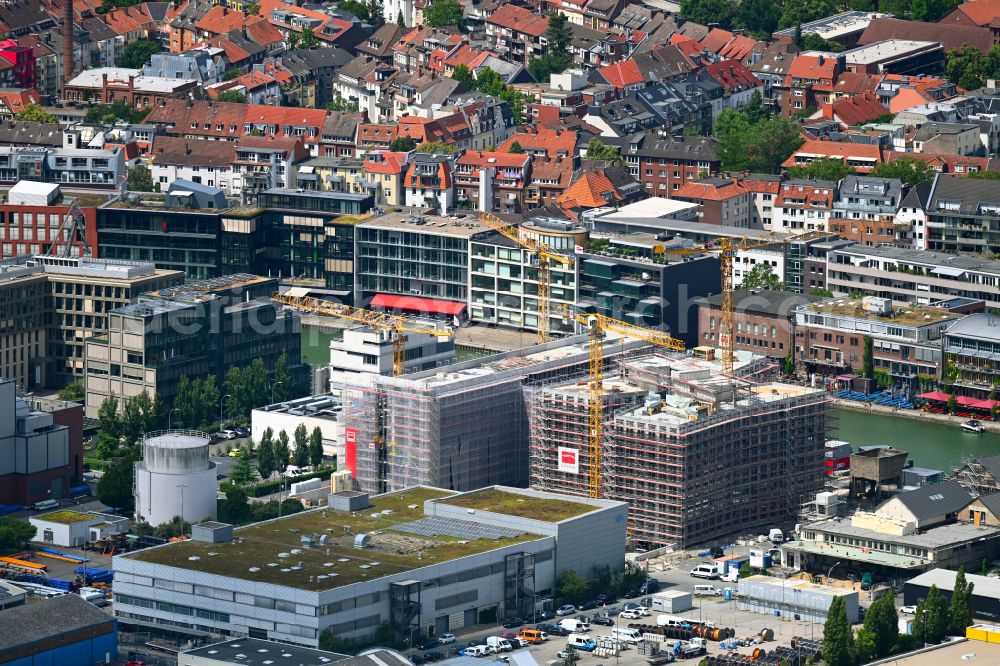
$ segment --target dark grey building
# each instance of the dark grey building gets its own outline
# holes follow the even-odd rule
[[[1000,254],[1000,189],[993,180],[971,179],[953,175],[938,174],[934,179],[926,212],[925,247],[930,250],[937,250],[994,256]]]

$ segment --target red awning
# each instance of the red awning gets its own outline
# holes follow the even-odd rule
[[[383,294],[377,294],[371,299],[370,307],[380,307],[393,310],[403,310],[428,314],[443,314],[458,316],[464,311],[466,305],[461,303],[408,296],[402,296]]]
[[[972,407],[982,409],[991,409],[995,401],[979,399],[963,396],[957,398],[957,403],[964,406]]]
[[[947,402],[951,396],[949,394],[938,391],[934,391],[916,396],[926,400],[936,401]]]

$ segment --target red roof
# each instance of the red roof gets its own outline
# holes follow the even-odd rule
[[[571,130],[549,129],[543,126],[528,126],[519,130],[496,149],[501,152],[509,152],[510,147],[516,142],[527,152],[545,150],[547,155],[551,157],[560,156],[560,153],[566,156],[572,156],[575,152],[577,133]]]
[[[1000,0],[975,0],[970,2],[965,2],[959,5],[955,11],[965,14],[972,22],[979,26],[987,26],[995,19],[1000,17]],[[948,17],[946,16],[940,22],[945,22]]]
[[[758,43],[757,40],[745,35],[738,35],[718,51],[719,56],[730,59],[741,60],[751,53]]]
[[[783,167],[800,166],[807,164],[810,160],[798,160],[798,156],[813,157],[826,157],[834,159],[859,159],[871,164],[872,167],[882,160],[881,150],[879,146],[866,144],[813,140],[809,140],[787,159],[782,165]],[[862,172],[870,170],[864,166],[855,165]]]
[[[404,310],[412,312],[450,315],[457,316],[463,312],[466,306],[464,303],[421,298],[410,296],[401,296],[385,294],[375,294],[370,303],[370,307],[381,307],[394,310]]]
[[[504,4],[491,15],[485,22],[520,33],[527,34],[537,37],[544,35],[549,22],[548,16],[540,16],[518,6],[510,4]]]
[[[634,60],[626,60],[600,68],[599,72],[609,84],[619,89],[623,89],[629,86],[644,84],[645,78]]]
[[[525,167],[530,158],[529,154],[513,154],[505,152],[493,151],[481,151],[467,150],[462,156],[458,158],[457,164],[464,165],[473,165],[478,167],[489,166],[502,167],[521,168]]]
[[[195,25],[196,28],[207,33],[217,34],[224,34],[236,30],[241,29],[247,19],[247,15],[240,11],[229,8],[225,6],[218,5],[213,7],[207,12],[202,17]]]
[[[721,85],[731,90],[744,90],[763,86],[763,84],[753,73],[737,60],[723,60],[705,66],[704,71]]]
[[[734,38],[733,33],[719,28],[712,28],[703,40],[701,40],[701,46],[706,50],[716,53],[720,50]]]
[[[401,152],[381,151],[376,150],[366,154],[364,164],[365,172],[370,173],[393,175],[401,174],[406,160],[406,153]]]
[[[786,86],[791,87],[791,79],[824,82],[831,87],[835,81],[838,61],[830,54],[820,54],[814,55],[798,54],[793,60],[789,69],[786,81]]]
[[[937,391],[930,392],[918,395],[917,397],[927,400],[939,401],[946,402],[952,395],[938,391]]]
[[[822,108],[822,117],[831,120],[836,120],[847,126],[856,126],[889,113],[889,109],[882,105],[874,94],[869,93],[842,99],[830,104],[824,104]]]
[[[709,182],[699,181],[692,181],[686,183],[678,190],[673,193],[673,198],[686,198],[713,201],[722,201],[741,196],[749,192],[748,188],[738,181],[734,181],[721,185]]]

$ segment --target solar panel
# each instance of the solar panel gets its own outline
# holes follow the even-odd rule
[[[395,526],[393,530],[424,536],[448,536],[470,540],[481,539],[495,539],[518,536],[524,533],[523,531],[450,518],[430,517]]]

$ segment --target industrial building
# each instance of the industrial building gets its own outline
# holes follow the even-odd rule
[[[135,463],[135,495],[136,517],[154,527],[170,521],[178,515],[190,523],[216,518],[217,512],[216,464],[209,459],[210,438],[207,434],[195,431],[170,430],[144,434],[142,445],[142,459]]]
[[[350,656],[341,654],[247,637],[231,639],[182,651],[178,656],[177,661],[178,666],[228,666],[237,664],[241,666],[270,666],[274,664],[286,664],[290,666],[321,666],[351,660]],[[372,662],[371,666],[382,666],[377,662]]]
[[[20,665],[43,664],[78,665],[116,662],[118,655],[117,622],[101,609],[76,594],[66,594],[3,610],[0,614],[0,663]]]
[[[109,322],[108,311],[134,302],[140,293],[183,283],[184,273],[158,269],[155,264],[79,257],[63,257],[43,255],[27,255],[0,260],[0,376],[17,381],[25,388],[60,387],[84,376],[84,348],[86,338],[105,331]]]
[[[437,488],[415,487],[376,497],[350,490],[331,495],[331,506],[239,528],[215,523],[194,527],[191,541],[167,544],[115,557],[114,613],[123,625],[191,635],[260,638],[315,648],[324,629],[350,639],[369,637],[383,623],[390,622],[399,637],[411,638],[418,630],[432,636],[478,624],[491,624],[550,605],[557,579],[571,569],[588,575],[592,567],[622,566],[628,505],[622,502],[584,499],[498,486],[460,495]]]
[[[755,527],[787,525],[795,519],[799,505],[823,488],[823,460],[830,405],[826,394],[814,389],[766,381],[756,384],[733,382],[722,375],[720,362],[683,354],[648,353],[614,360],[604,379],[604,435],[601,464],[601,497],[630,502],[630,536],[645,547],[687,547]],[[585,375],[569,380],[525,388],[530,437],[530,487],[575,495],[588,494],[591,459],[589,439],[590,390]],[[745,377],[762,375],[775,366],[769,359],[737,351],[736,373]]]
[[[214,376],[217,386],[222,386],[228,368],[245,366],[261,358],[267,371],[273,373],[280,357],[285,354],[292,383],[283,389],[294,394],[297,387],[305,387],[309,367],[301,362],[300,315],[272,302],[270,297],[277,291],[277,280],[239,273],[224,277],[188,283],[143,294],[139,302],[111,310],[107,331],[86,341],[87,392],[86,415],[95,419],[102,403],[110,395],[130,397],[146,391],[151,397],[161,399],[168,410],[176,394],[181,377],[192,379]]]
[[[475,359],[434,370],[394,377],[367,373],[344,373],[332,379],[332,386],[341,389],[346,454],[339,468],[351,471],[364,491],[387,492],[417,485],[428,485],[463,491],[496,484],[526,487],[528,480],[528,428],[522,386],[581,376],[587,372],[590,357],[588,337],[580,335],[484,358]],[[640,340],[610,337],[605,347],[609,358],[649,346]]]
[[[59,510],[30,517],[29,521],[37,530],[34,541],[65,547],[81,547],[92,541],[103,539],[115,532],[126,532],[128,528],[128,518],[99,513],[65,510]]]
[[[740,579],[739,585],[738,608],[740,610],[817,623],[825,622],[833,599],[839,596],[844,602],[848,621],[853,625],[859,621],[858,591],[821,585],[797,579],[782,579],[759,575],[755,575]]]
[[[318,394],[312,396],[276,403],[252,410],[251,417],[251,437],[254,442],[260,442],[266,429],[270,428],[276,437],[283,430],[291,437],[297,427],[302,423],[310,434],[317,426],[322,432],[324,457],[335,458],[342,463],[344,459],[344,430],[341,418],[342,402],[338,395]]]
[[[916,605],[924,602],[932,585],[938,587],[949,604],[957,576],[957,571],[944,568],[936,568],[921,574],[905,582],[903,586],[903,604]],[[971,603],[973,617],[995,621],[1000,621],[1000,582],[995,577],[965,573],[966,582],[973,585]]]

